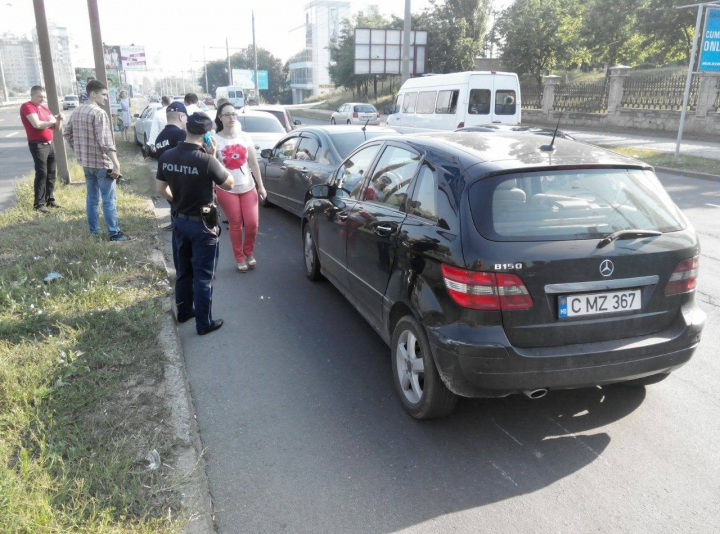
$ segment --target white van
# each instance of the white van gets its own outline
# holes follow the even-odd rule
[[[216,103],[219,98],[224,98],[230,101],[237,110],[245,105],[245,96],[244,89],[239,86],[223,86],[216,89]]]
[[[517,75],[513,73],[488,71],[472,71],[466,72],[424,76],[408,79],[402,86],[397,96],[392,115],[388,116],[387,125],[402,133],[420,133],[428,131],[453,131],[458,128],[492,123],[519,124],[521,120],[520,84]]]

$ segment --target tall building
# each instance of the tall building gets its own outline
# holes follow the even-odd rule
[[[342,20],[351,18],[351,5],[349,1],[314,0],[305,6],[305,22],[306,48],[292,59],[289,65],[290,73],[290,85],[293,96],[293,103],[301,103],[306,96],[330,93],[335,89],[331,81],[328,68],[331,64],[330,47],[337,43],[341,28]]]
[[[75,76],[71,53],[70,38],[66,27],[59,26],[53,22],[49,22],[48,26],[51,55],[52,55],[56,86],[60,96],[67,94],[73,94],[75,85]],[[35,44],[37,57],[40,57],[37,34],[36,29],[33,29],[33,40]]]
[[[2,62],[8,90],[26,91],[35,85],[42,85],[42,77],[35,45],[26,37],[19,38],[11,34],[5,33],[0,40],[0,58]]]

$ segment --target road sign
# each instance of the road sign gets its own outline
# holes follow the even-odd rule
[[[255,89],[254,71],[247,69],[232,69],[233,84],[244,88],[245,89]],[[258,70],[258,90],[268,90],[268,71],[264,70]]]
[[[708,9],[706,13],[705,28],[698,67],[699,71],[720,71],[720,9]]]

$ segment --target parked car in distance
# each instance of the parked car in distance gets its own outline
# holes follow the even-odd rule
[[[149,103],[159,103],[160,101],[160,97],[157,95],[150,95],[148,101],[149,99]]]
[[[454,131],[461,132],[486,132],[509,131],[521,133],[525,133],[539,135],[543,135],[551,137],[555,134],[555,129],[526,126],[503,124],[486,124],[484,125],[472,126],[460,128]],[[568,134],[558,129],[556,137],[572,140],[576,139]]]
[[[281,123],[285,128],[287,132],[289,132],[296,128],[297,125],[301,125],[301,120],[294,120],[290,111],[285,106],[275,105],[259,105],[257,106],[253,106],[253,110],[258,111],[262,111],[273,114]]]
[[[162,109],[162,103],[149,103],[140,114],[136,114],[133,116],[137,119],[134,124],[135,136],[135,140],[136,144],[142,147],[146,147],[149,140],[150,130],[154,116],[157,111]]]
[[[74,109],[79,105],[79,97],[76,95],[65,95],[63,101],[63,110]]]
[[[549,150],[544,139],[514,131],[481,136],[474,133],[445,132],[366,141],[343,162],[328,183],[313,186],[301,220],[305,273],[312,281],[324,275],[338,288],[391,347],[393,381],[400,401],[409,415],[422,419],[447,415],[459,397],[501,397],[522,392],[530,398],[543,397],[548,390],[590,387],[616,383],[643,387],[660,381],[689,360],[699,343],[706,316],[694,301],[700,245],[694,229],[663,188],[649,165],[589,145],[558,138]]]
[[[327,183],[341,161],[364,141],[378,137],[398,134],[395,130],[378,127],[367,127],[364,131],[358,126],[310,126],[297,129],[281,138],[273,148],[261,151],[259,162],[264,185],[269,195],[260,205],[266,206],[271,203],[281,207],[297,215],[301,215],[307,198],[307,192],[312,185]]]
[[[380,115],[373,105],[365,103],[346,103],[341,106],[332,114],[330,124],[359,124],[380,125]]]
[[[211,107],[215,107],[215,100],[213,97],[209,96],[203,100],[203,101],[206,106]]]

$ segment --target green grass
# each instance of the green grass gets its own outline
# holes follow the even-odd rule
[[[156,448],[166,464],[172,462],[174,442],[163,400],[156,391],[163,376],[163,355],[156,338],[169,289],[165,272],[149,261],[151,250],[158,246],[157,223],[147,205],[151,182],[148,170],[130,143],[119,143],[122,171],[127,179],[118,190],[118,205],[121,228],[139,240],[115,244],[89,234],[85,213],[85,187],[76,185],[60,186],[55,197],[65,207],[46,216],[32,211],[32,181],[28,178],[17,185],[18,204],[0,215],[0,533],[153,533],[176,532],[180,526],[180,498],[172,485],[167,467],[150,472],[143,457]],[[53,270],[61,273],[64,278],[45,284],[42,279]],[[81,169],[76,164],[71,167],[72,180],[83,182]]]
[[[670,153],[651,150],[628,147],[603,147],[615,152],[638,159],[657,167],[667,167],[680,170],[693,171],[712,174],[720,174],[720,161],[713,159],[684,155],[680,155],[677,165],[674,161],[674,154]]]

